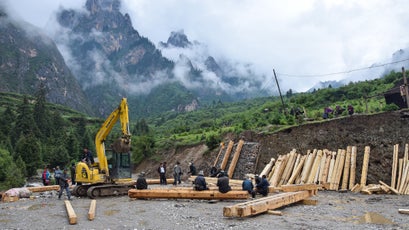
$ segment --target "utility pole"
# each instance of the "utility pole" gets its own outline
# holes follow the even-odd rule
[[[273,74],[274,72],[275,79],[278,89],[279,93],[283,108],[284,112],[285,113],[286,113],[285,109],[285,105],[283,99],[280,88],[277,78],[274,68],[273,70]]]
[[[406,76],[404,67],[402,67],[402,69],[404,84],[405,96],[406,98],[407,108],[409,108],[409,99],[408,90],[408,86]]]

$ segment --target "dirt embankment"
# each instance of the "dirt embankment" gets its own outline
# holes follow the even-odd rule
[[[256,171],[247,173],[259,173],[270,160],[273,156],[276,160],[278,155],[287,153],[294,149],[298,152],[304,154],[309,150],[318,149],[328,149],[335,152],[339,149],[346,149],[347,145],[356,146],[358,151],[357,158],[357,176],[361,175],[364,149],[366,145],[371,147],[368,177],[367,183],[378,183],[379,179],[390,184],[393,150],[393,145],[399,144],[399,158],[403,157],[404,149],[404,145],[409,143],[409,118],[402,117],[402,112],[396,111],[370,115],[356,115],[332,119],[324,122],[318,122],[310,123],[294,127],[272,134],[263,134],[252,132],[244,132],[238,136],[230,135],[225,138],[225,142],[232,140],[236,143],[241,139],[247,142],[255,142],[260,144],[258,160]],[[160,161],[167,161],[168,169],[172,169],[176,161],[179,161],[185,173],[183,177],[187,177],[188,167],[188,162],[193,161],[199,170],[204,170],[207,175],[219,152],[219,148],[209,151],[205,145],[198,145],[171,150],[160,155],[161,160],[145,160],[136,168],[136,172],[142,171],[146,171],[149,177],[157,177],[156,170]],[[167,177],[172,177],[170,172]]]

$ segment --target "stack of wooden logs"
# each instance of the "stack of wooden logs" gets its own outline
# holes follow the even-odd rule
[[[394,144],[393,155],[393,161],[392,168],[391,183],[390,187],[395,190],[394,193],[408,195],[409,193],[409,159],[408,155],[409,149],[409,145],[405,143],[405,146],[403,158],[399,158],[399,146],[397,143],[395,146]]]
[[[340,149],[336,152],[327,150],[328,149],[308,151],[306,155],[302,155],[294,150],[287,154],[283,155],[279,155],[277,161],[273,158],[264,168],[259,176],[266,175],[272,188],[278,188],[283,185],[298,184],[316,184],[320,185],[320,189],[359,192],[366,194],[379,193],[409,194],[409,148],[406,143],[403,158],[398,158],[398,152],[399,144],[396,144],[393,150],[393,158],[391,186],[380,180],[378,184],[366,184],[369,163],[370,147],[366,145],[364,152],[361,177],[359,183],[355,182],[356,174],[357,147],[353,146],[349,146],[345,149]]]
[[[266,175],[272,187],[279,187],[283,185],[298,184],[317,184],[322,185],[323,188],[330,190],[350,190],[356,185],[355,180],[357,148],[354,146],[348,146],[347,149],[340,149],[336,152],[330,151],[326,149],[322,150],[314,149],[312,152],[308,151],[306,155],[302,155],[294,150],[285,155],[279,155],[277,160],[273,159],[266,166],[260,174],[259,176]],[[359,185],[366,185],[366,181],[369,161],[370,149],[368,145],[365,149],[361,180]]]

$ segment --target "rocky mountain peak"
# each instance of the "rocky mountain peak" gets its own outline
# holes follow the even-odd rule
[[[161,46],[166,47],[172,46],[175,47],[185,48],[191,46],[192,44],[188,39],[183,30],[178,30],[180,31],[172,31],[166,43],[160,42]]]
[[[87,0],[86,5],[86,9],[92,14],[99,13],[97,12],[104,11],[112,12],[115,11],[119,11],[120,5],[120,0]]]

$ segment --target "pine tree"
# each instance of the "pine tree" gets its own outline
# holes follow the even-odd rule
[[[21,170],[22,165],[19,165],[14,162],[12,157],[8,151],[4,149],[0,148],[0,190],[6,190],[15,187],[20,187],[24,185],[24,176]]]
[[[40,145],[38,141],[33,134],[29,134],[25,136],[24,135],[20,137],[21,138],[17,141],[15,154],[14,159],[21,157],[24,162],[25,162],[27,171],[25,176],[29,177],[33,176],[37,174],[37,169],[42,167],[41,166],[41,150]]]
[[[41,133],[42,138],[43,137],[49,137],[51,136],[49,123],[48,119],[49,117],[49,113],[46,106],[46,94],[47,90],[46,87],[42,81],[41,83],[38,90],[35,95],[36,97],[34,108],[33,117],[35,122]]]

